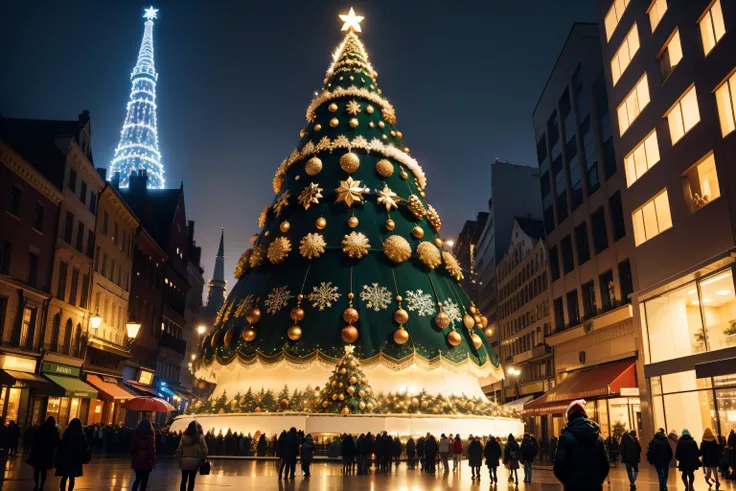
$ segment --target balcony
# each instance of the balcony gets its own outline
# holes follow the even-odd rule
[[[186,341],[182,339],[179,339],[165,332],[162,332],[160,338],[160,346],[165,347],[183,356],[185,355],[186,351]]]

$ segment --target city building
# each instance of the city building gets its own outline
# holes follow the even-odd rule
[[[555,376],[553,366],[552,349],[544,342],[551,333],[548,292],[547,251],[544,240],[543,221],[517,217],[514,220],[511,238],[507,251],[498,263],[496,276],[498,288],[498,325],[500,344],[500,359],[506,370],[506,377],[503,381],[502,400],[507,406],[522,411],[525,403],[540,396],[554,386]],[[550,419],[545,415],[526,418],[526,429],[540,438],[544,436],[551,437],[548,431]]]
[[[189,219],[187,231],[188,235],[188,253],[189,259],[187,268],[188,280],[190,289],[186,296],[185,319],[186,327],[184,334],[186,345],[185,361],[187,362],[187,368],[181,370],[180,384],[185,388],[185,394],[189,396],[185,400],[191,403],[191,392],[194,387],[193,364],[198,354],[201,336],[199,329],[202,324],[201,316],[203,303],[202,298],[204,284],[203,269],[201,265],[201,247],[197,246],[194,238],[195,222]]]
[[[98,399],[91,402],[87,423],[113,424],[125,422],[125,411],[121,404],[133,396],[118,386],[123,383],[123,368],[130,355],[127,327],[129,321],[138,321],[128,316],[131,279],[133,260],[133,241],[140,224],[137,218],[113,186],[106,184],[99,196],[95,234],[96,240],[93,269],[91,310],[100,322],[97,326],[90,325],[85,362],[86,380],[98,389]],[[105,179],[104,170],[99,170],[101,177]]]
[[[223,305],[225,300],[226,285],[226,281],[224,277],[224,228],[221,233],[217,255],[216,254],[214,269],[212,277],[208,284],[208,299],[203,311],[203,317],[207,322],[209,327],[213,326],[216,317]]]
[[[486,212],[478,212],[475,220],[467,220],[464,225],[453,247],[453,254],[462,268],[464,277],[462,281],[463,290],[478,304],[478,285],[474,266],[478,241],[488,219],[489,214]]]
[[[32,408],[37,387],[24,380],[35,374],[44,338],[47,310],[51,297],[51,280],[60,205],[64,195],[27,160],[38,156],[29,146],[17,150],[4,140],[3,122],[0,118],[0,194],[3,198],[0,202],[0,330],[2,342],[0,346],[0,416],[5,421],[15,421],[23,426],[32,422]]]
[[[624,167],[616,161],[603,64],[600,48],[601,41],[596,24],[575,23],[572,28],[541,95],[533,114],[547,250],[549,278],[548,292],[553,332],[546,336],[546,343],[554,349],[555,386],[525,406],[526,417],[551,416],[550,433],[558,436],[564,423],[563,413],[570,400],[585,398],[588,415],[600,424],[602,435],[608,438],[617,422],[629,429],[639,429],[641,412],[636,378],[637,346],[630,296],[633,291],[631,264],[633,237],[624,225],[622,194],[626,188]]]
[[[487,220],[477,241],[474,269],[478,284],[477,289],[477,305],[482,314],[488,318],[488,327],[492,328],[494,333],[491,339],[492,345],[498,354],[497,302],[496,268],[498,260],[503,256],[510,242],[515,216],[541,220],[541,203],[539,199],[539,171],[535,168],[512,164],[497,160],[491,164],[491,195]],[[496,388],[500,390],[500,381]]]
[[[598,0],[598,13],[615,151],[626,180],[621,182],[625,230],[635,243],[630,256],[634,269],[633,311],[644,365],[639,371],[642,406],[643,439],[650,438],[655,428],[688,428],[693,435],[700,435],[706,427],[723,436],[736,428],[736,300],[734,280],[736,197],[731,195],[736,176],[733,170],[736,80],[733,54],[736,47],[736,4],[719,0],[690,0],[686,2]]]

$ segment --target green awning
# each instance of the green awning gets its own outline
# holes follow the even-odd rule
[[[48,374],[44,374],[47,378],[65,390],[65,397],[92,398],[97,398],[98,394],[98,391],[88,384],[77,378],[68,377]]]

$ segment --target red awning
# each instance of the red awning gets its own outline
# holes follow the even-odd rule
[[[538,415],[564,412],[570,402],[577,399],[594,399],[619,394],[622,388],[637,388],[635,368],[635,360],[628,359],[573,372],[556,386],[540,397],[524,405],[524,414]]]
[[[158,395],[151,387],[142,385],[132,380],[129,380],[125,383],[135,391],[144,396],[158,397]]]
[[[124,390],[115,383],[105,381],[97,375],[93,374],[87,374],[86,380],[89,384],[98,389],[98,399],[110,401],[124,401],[132,398],[133,396],[128,392]]]

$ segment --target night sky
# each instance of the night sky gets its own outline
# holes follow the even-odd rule
[[[488,208],[490,164],[497,157],[517,164],[536,165],[531,114],[573,22],[595,20],[594,0],[461,1],[435,0],[336,1],[160,0],[153,5],[161,10],[154,29],[159,135],[168,188],[184,183],[188,218],[196,221],[196,241],[202,248],[206,280],[211,276],[221,226],[225,228],[226,278],[232,286],[234,265],[257,228],[258,213],[273,197],[271,182],[276,169],[298,141],[298,133],[305,125],[305,112],[331,61],[331,54],[342,39],[338,13],[347,13],[351,4],[364,19],[362,36],[384,94],[393,104],[406,142],[428,176],[427,197],[443,218],[443,232],[450,238],[458,233],[465,220]],[[0,54],[4,65],[0,83],[0,115],[44,119],[75,119],[82,109],[91,110],[95,166],[108,167],[118,141],[130,88],[129,74],[134,66],[143,32],[143,3],[133,1],[95,0],[42,1],[1,0]]]

